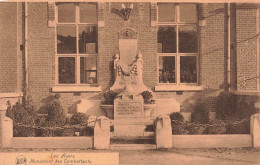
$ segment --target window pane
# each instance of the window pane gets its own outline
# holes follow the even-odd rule
[[[75,82],[75,58],[73,57],[59,57],[59,61],[58,59],[59,65],[58,63],[59,67],[59,83],[62,84],[74,84]]]
[[[97,23],[97,5],[94,3],[81,3],[79,4],[80,10],[80,22],[83,23]]]
[[[179,82],[184,83],[196,83],[197,81],[197,76],[196,61],[196,57],[194,56],[181,56],[180,59],[180,73],[181,81]]]
[[[179,52],[182,53],[197,53],[198,51],[198,45],[197,30],[196,26],[192,25],[194,26],[179,26]]]
[[[79,53],[81,53],[92,54],[97,53],[97,48],[98,50],[97,43],[97,27],[95,26],[79,26]]]
[[[97,82],[97,67],[96,69],[97,62],[96,57],[81,57],[80,60],[80,82],[86,84],[96,84]]]
[[[76,29],[74,25],[70,25],[66,26],[57,26],[57,52],[60,54],[65,54],[76,53]]]
[[[157,47],[158,45],[158,53],[176,53],[176,31],[175,27],[171,26],[160,26],[158,32]]]
[[[162,83],[175,83],[175,56],[160,56],[159,59],[159,82]]]
[[[58,22],[65,23],[71,23],[75,22],[75,4],[73,3],[59,3],[58,6]]]
[[[180,21],[183,22],[196,23],[197,21],[197,12],[196,5],[194,4],[180,4]]]
[[[160,4],[159,2],[158,7],[158,21],[161,22],[175,22],[175,4],[169,3],[162,3]]]

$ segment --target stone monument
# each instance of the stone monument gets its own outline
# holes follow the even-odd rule
[[[144,132],[147,124],[152,124],[154,120],[151,120],[149,116],[145,116],[144,106],[144,102],[143,98],[141,94],[144,91],[152,91],[144,85],[142,75],[143,63],[143,59],[140,51],[136,56],[137,48],[137,35],[134,31],[130,29],[126,29],[119,34],[119,42],[120,56],[118,53],[115,55],[114,66],[114,71],[115,81],[113,85],[110,89],[118,93],[117,97],[114,101],[114,136],[144,136]]]

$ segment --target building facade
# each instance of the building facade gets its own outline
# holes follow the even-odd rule
[[[14,97],[24,95],[30,95],[36,108],[40,109],[43,100],[51,94],[60,93],[63,107],[70,113],[83,108],[88,114],[98,116],[104,113],[98,106],[103,98],[103,93],[111,88],[114,82],[114,56],[122,50],[137,53],[141,52],[143,57],[143,83],[153,91],[157,104],[156,114],[168,113],[172,111],[190,111],[194,101],[200,98],[207,102],[208,109],[214,111],[216,98],[224,88],[230,87],[230,91],[239,96],[250,98],[258,94],[260,86],[259,75],[259,4],[249,3],[209,3],[205,4],[199,3],[188,3],[136,2],[132,3],[112,2],[80,2],[75,3],[51,2],[0,2],[0,9],[0,45],[0,71],[0,90],[2,102]],[[120,44],[120,36],[124,32],[126,36],[134,34],[136,45]],[[173,102],[177,102],[179,107],[169,105]]]

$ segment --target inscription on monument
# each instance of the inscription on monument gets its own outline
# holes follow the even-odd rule
[[[139,117],[143,115],[143,104],[141,102],[131,101],[128,102],[124,101],[118,101],[115,105],[115,117]]]

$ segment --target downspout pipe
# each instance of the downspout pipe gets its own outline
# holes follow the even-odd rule
[[[25,3],[24,6],[25,4],[24,11],[25,15],[23,16],[25,17],[24,20],[24,75],[25,73],[24,80],[24,89],[23,93],[24,97],[23,96],[24,100],[22,101],[25,101],[27,97],[28,89],[28,49],[27,51],[28,47],[28,6],[27,2],[23,2]]]
[[[231,37],[230,33],[231,35],[231,31],[230,20],[231,22],[230,17],[230,3],[228,3],[228,14],[227,12],[228,16],[228,50],[227,54],[228,52],[227,56],[228,54],[227,66],[228,64],[227,69],[227,79],[229,85],[231,82]],[[230,91],[230,88],[229,89]]]

